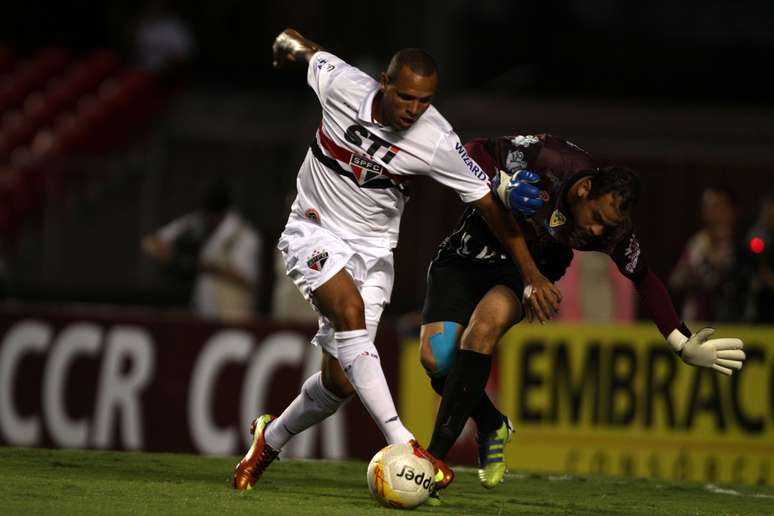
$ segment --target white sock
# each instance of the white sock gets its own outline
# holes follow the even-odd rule
[[[383,433],[388,444],[405,443],[414,438],[413,434],[405,428],[399,418],[385,377],[380,362],[378,352],[370,339],[367,329],[335,332],[335,338],[337,345],[338,359],[347,377],[374,421]]]
[[[337,411],[337,409],[349,399],[336,396],[323,386],[321,373],[317,372],[306,380],[303,385],[300,393],[282,413],[279,417],[270,424],[264,434],[264,439],[269,446],[278,451],[295,435],[320,422]]]

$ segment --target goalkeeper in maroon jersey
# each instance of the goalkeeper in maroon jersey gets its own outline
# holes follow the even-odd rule
[[[745,358],[742,341],[735,338],[709,339],[714,330],[707,327],[693,334],[678,317],[665,286],[648,267],[629,215],[639,196],[639,180],[631,170],[621,167],[597,168],[589,155],[574,144],[549,135],[476,139],[465,145],[468,153],[492,179],[492,189],[518,220],[535,263],[546,278],[555,283],[565,272],[575,250],[607,253],[623,275],[633,282],[641,300],[667,342],[687,365],[710,368],[727,375],[741,368]],[[443,461],[470,416],[476,421],[479,450],[479,476],[483,487],[492,488],[504,479],[504,446],[511,438],[511,423],[491,402],[484,390],[490,371],[492,351],[501,337],[525,316],[533,320],[530,287],[525,288],[518,271],[475,209],[469,207],[452,233],[440,244],[430,265],[421,329],[421,359],[434,389],[442,399],[428,451]]]

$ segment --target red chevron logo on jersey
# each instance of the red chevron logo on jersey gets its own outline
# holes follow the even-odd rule
[[[358,184],[363,185],[369,181],[380,177],[385,169],[382,166],[362,156],[353,153],[350,159],[349,163],[354,174],[358,181]]]
[[[327,167],[337,173],[350,179],[361,188],[397,188],[403,192],[402,184],[408,179],[389,173],[384,166],[361,154],[357,154],[345,148],[338,145],[320,128],[317,133],[320,146],[313,144],[312,151],[316,158]],[[393,156],[401,150],[395,146],[390,146],[389,151]]]

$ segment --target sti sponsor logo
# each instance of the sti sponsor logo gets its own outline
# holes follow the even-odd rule
[[[371,133],[365,128],[357,124],[348,127],[345,133],[345,139],[349,142],[361,148],[371,157],[375,157],[379,159],[386,165],[400,152],[400,148],[386,141]],[[387,149],[382,155],[376,155],[380,149]],[[372,165],[377,166],[375,163],[367,162]],[[356,166],[365,166],[359,164]],[[377,171],[381,172],[381,168]]]
[[[435,486],[435,482],[428,476],[426,476],[424,472],[418,474],[409,466],[404,465],[401,471],[396,476],[399,478],[404,478],[405,480],[412,481],[426,490],[431,491]]]
[[[484,171],[477,165],[473,159],[468,156],[467,152],[462,144],[458,141],[455,145],[456,150],[471,173],[476,177],[481,180],[486,181],[488,178]]]

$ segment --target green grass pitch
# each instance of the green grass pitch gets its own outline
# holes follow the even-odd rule
[[[239,514],[247,516],[292,515],[336,516],[340,515],[397,514],[396,510],[380,507],[370,498],[365,481],[366,464],[361,462],[302,461],[282,460],[272,465],[255,489],[242,493],[233,491],[228,482],[237,457],[216,458],[187,455],[68,450],[0,448],[0,515],[56,514],[155,515]],[[774,488],[750,486],[719,486],[658,480],[535,475],[523,473],[510,473],[503,484],[490,492],[479,486],[475,470],[460,467],[454,484],[442,493],[443,507],[420,506],[415,512],[424,514],[465,515],[558,514],[638,514],[643,515],[718,514],[774,514]]]

